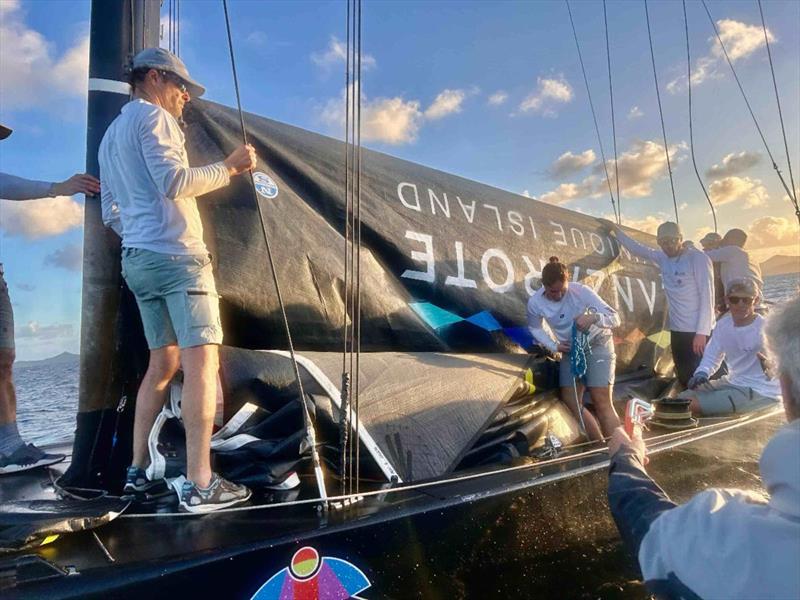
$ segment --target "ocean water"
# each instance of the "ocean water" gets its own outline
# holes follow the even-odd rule
[[[61,364],[35,363],[16,367],[14,372],[18,401],[18,421],[20,430],[25,440],[36,443],[46,443],[59,441],[70,438],[74,432],[77,408],[78,388],[78,365],[77,357],[74,361]],[[773,303],[779,303],[796,296],[800,285],[800,274],[767,277],[765,281],[765,299]]]

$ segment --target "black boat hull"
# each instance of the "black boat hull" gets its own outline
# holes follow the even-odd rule
[[[321,556],[345,559],[360,569],[372,585],[357,597],[370,598],[567,598],[598,597],[645,598],[633,560],[623,551],[606,505],[607,455],[597,449],[576,456],[368,496],[349,508],[320,513],[312,503],[260,508],[205,516],[125,515],[96,532],[99,541],[88,531],[62,539],[34,553],[71,576],[53,570],[49,578],[23,581],[19,570],[16,585],[2,592],[7,598],[135,598],[176,597],[251,598],[266,581],[289,565],[295,551],[307,545],[316,549]],[[781,412],[773,411],[732,422],[722,422],[684,433],[661,436],[651,445],[653,452],[649,472],[678,502],[709,486],[759,489],[758,458],[766,441],[784,420]],[[0,572],[9,573],[19,556],[0,561]]]

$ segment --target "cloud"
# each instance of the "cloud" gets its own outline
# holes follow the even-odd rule
[[[620,190],[621,195],[631,198],[640,198],[652,195],[652,186],[655,181],[667,175],[667,160],[663,145],[655,141],[636,141],[630,149],[618,156],[617,167],[619,172]],[[679,151],[685,148],[684,143],[669,146],[669,152],[670,160],[674,166]],[[614,160],[607,160],[607,168],[611,181],[612,189],[616,187]],[[594,168],[595,173],[603,173],[603,167],[601,163]]]
[[[35,321],[30,321],[25,325],[18,327],[15,334],[17,338],[24,339],[45,339],[50,340],[54,339],[67,338],[73,336],[73,325],[69,323],[42,325]]]
[[[59,56],[54,47],[42,34],[28,27],[25,21],[25,15],[18,2],[4,2],[0,3],[2,7],[0,23],[0,37],[2,44],[0,55],[0,72],[3,78],[3,90],[0,101],[3,110],[11,110],[50,107],[54,110],[64,111],[57,100],[73,97],[86,97],[88,86],[89,36],[85,35],[74,41],[72,46]]]
[[[597,184],[597,177],[590,176],[578,183],[563,183],[553,190],[534,198],[534,199],[551,204],[560,205],[576,200],[592,196],[596,194]]]
[[[655,215],[649,215],[640,219],[624,217],[624,214],[621,218],[622,225],[654,235],[655,235],[659,225],[668,220],[670,220],[669,216],[663,213],[658,213]],[[614,215],[606,214],[603,217],[612,221],[615,221]]]
[[[548,171],[551,176],[558,179],[566,177],[576,173],[593,164],[597,158],[592,148],[581,153],[573,154],[570,150],[559,156],[557,160],[553,162]]]
[[[499,90],[488,97],[488,101],[487,101],[490,106],[499,106],[505,103],[508,98],[508,94],[503,90]]]
[[[10,237],[18,236],[33,240],[45,237],[59,235],[74,228],[82,226],[83,222],[83,205],[66,196],[26,201],[25,202],[0,200],[3,204],[3,218],[0,224],[0,230]]]
[[[630,120],[641,118],[645,114],[639,107],[635,105],[629,111],[627,117]]]
[[[780,217],[767,216],[756,219],[750,226],[748,243],[750,247],[755,248],[764,247],[793,246],[797,248],[800,241],[800,228],[795,221]]]
[[[63,269],[71,271],[80,272],[82,268],[83,260],[82,248],[80,244],[72,243],[47,255],[44,260],[44,265]]]
[[[27,292],[31,292],[35,290],[36,286],[32,284],[24,283],[16,283],[16,288],[22,291]]]
[[[724,156],[720,164],[715,164],[706,171],[706,176],[713,179],[717,179],[738,174],[758,164],[761,160],[761,154],[757,152],[751,152],[743,151],[737,154],[731,153]]]
[[[523,100],[518,109],[523,112],[532,112],[543,116],[552,117],[556,116],[555,107],[560,104],[569,103],[574,97],[574,93],[572,88],[562,75],[557,79],[551,79],[539,77],[537,80],[537,89]]]
[[[712,182],[708,188],[709,195],[713,203],[718,206],[735,202],[742,201],[745,209],[765,205],[769,199],[768,193],[760,180],[747,177],[730,176]]]
[[[461,112],[461,106],[466,96],[466,91],[458,89],[453,90],[449,89],[445,89],[437,96],[433,102],[424,113],[426,118],[432,120],[439,119],[451,114]]]
[[[327,70],[340,63],[344,64],[347,59],[347,46],[335,36],[330,36],[329,45],[324,51],[312,53],[310,57],[311,61],[320,68]],[[376,61],[374,57],[368,54],[361,53],[361,64],[362,70],[367,70],[376,66]]]
[[[256,47],[260,47],[264,46],[268,42],[268,38],[267,34],[263,31],[259,30],[254,30],[247,35],[245,39],[246,43]]]
[[[362,141],[376,141],[394,145],[415,142],[424,119],[424,115],[420,109],[420,101],[412,100],[406,100],[400,97],[369,99],[362,94],[362,120],[361,131]],[[320,119],[327,124],[344,129],[346,121],[345,100],[346,96],[344,90],[339,98],[329,100],[322,108],[320,112]]]
[[[730,19],[723,19],[716,21],[720,36],[732,63],[747,57],[765,45],[764,30],[757,25],[751,25]],[[708,37],[709,53],[699,58],[692,70],[692,85],[698,85],[709,79],[717,79],[723,76],[719,68],[724,67],[725,57],[716,35]],[[687,86],[687,77],[682,75],[667,83],[666,87],[669,92],[674,94],[684,91]],[[775,38],[771,31],[767,28],[767,37],[770,43],[775,42]]]

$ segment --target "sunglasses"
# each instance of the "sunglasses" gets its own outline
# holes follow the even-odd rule
[[[189,93],[186,85],[182,79],[176,75],[170,72],[164,71],[160,71],[162,78],[175,84],[182,93]]]
[[[749,297],[728,296],[728,302],[732,305],[739,304],[740,302],[746,305],[752,305],[755,298]]]

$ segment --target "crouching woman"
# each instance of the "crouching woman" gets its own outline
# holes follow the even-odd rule
[[[616,360],[611,329],[620,326],[619,314],[598,296],[590,287],[570,281],[566,265],[556,257],[551,257],[549,263],[542,269],[542,285],[529,300],[527,306],[527,322],[529,330],[536,341],[554,354],[561,354],[559,381],[561,399],[570,409],[576,418],[583,421],[587,436],[592,440],[601,440],[604,436],[609,436],[620,423],[612,402],[612,390],[614,381]],[[584,390],[584,382],[574,376],[570,358],[573,328],[573,322],[579,331],[588,333],[589,350],[586,354],[585,384],[591,396],[596,416],[584,407],[581,400]],[[543,322],[547,322],[550,332],[545,330]]]

